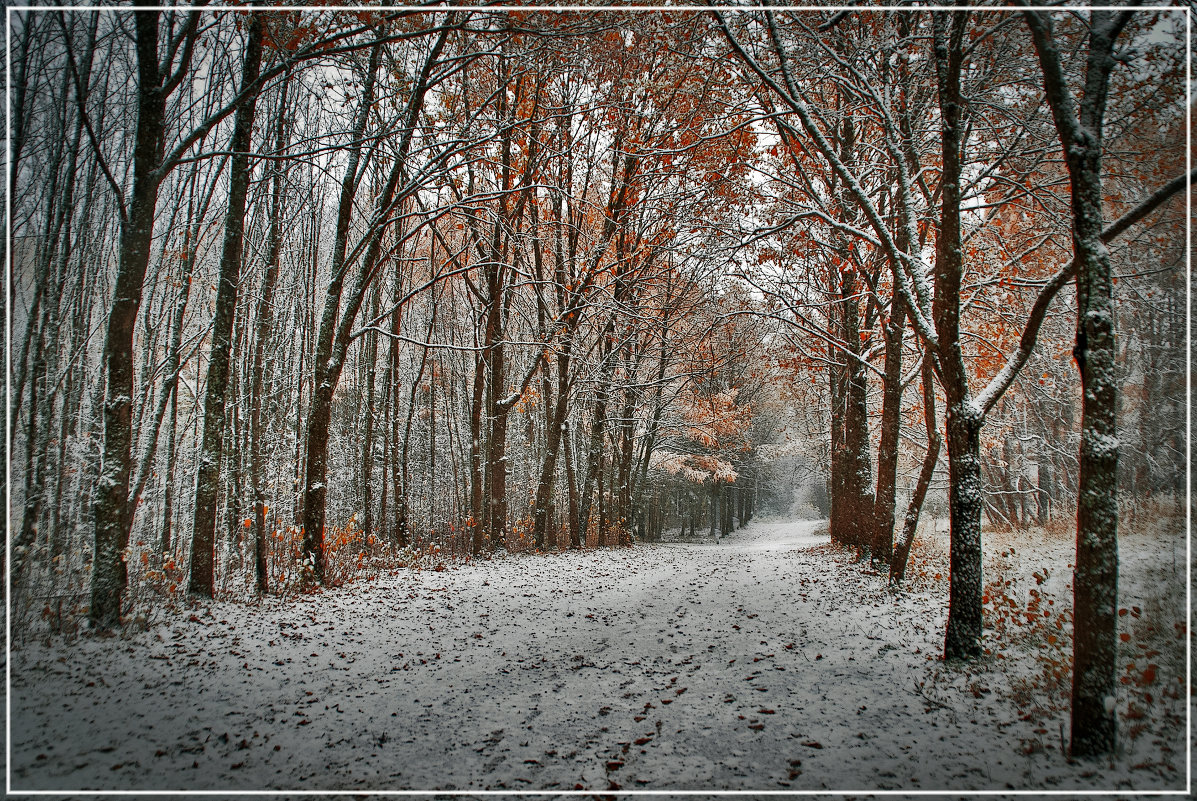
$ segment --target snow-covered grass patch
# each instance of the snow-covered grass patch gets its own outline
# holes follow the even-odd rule
[[[1119,668],[1120,688],[1115,703],[1119,721],[1119,752],[1113,764],[1132,771],[1134,786],[1140,787],[1142,774],[1155,774],[1167,787],[1183,784],[1185,744],[1185,645],[1187,637],[1185,575],[1185,532],[1183,511],[1170,502],[1159,502],[1121,520],[1119,534]],[[1012,705],[1020,721],[1033,725],[1020,735],[1020,748],[1028,752],[1064,753],[1068,739],[1072,657],[1072,573],[1075,554],[1075,524],[1063,519],[1043,528],[985,530],[984,539],[985,661],[1007,686],[996,698]],[[915,543],[922,591],[931,591],[930,584],[940,583],[946,600],[948,573],[948,521],[938,520],[932,534]]]

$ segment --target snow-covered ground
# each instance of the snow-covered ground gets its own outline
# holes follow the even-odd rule
[[[966,669],[939,662],[947,587],[941,538],[932,535],[916,550],[907,591],[887,591],[883,577],[828,543],[821,522],[761,520],[717,544],[664,544],[619,550],[502,558],[436,572],[403,571],[332,591],[253,605],[215,603],[184,612],[172,623],[114,637],[26,644],[12,656],[12,789],[327,789],[729,789],[758,790],[1178,789],[1184,786],[1184,734],[1163,753],[1154,734],[1172,730],[1156,721],[1113,762],[1070,764],[1060,755],[1060,712],[1035,652],[993,637],[994,655]],[[1067,549],[1019,542],[1016,561],[1000,536],[987,541],[990,575],[1013,576],[1010,598],[1040,559],[1067,559]],[[1151,716],[1184,708],[1155,694]],[[1163,656],[1159,685],[1176,680]],[[1053,562],[1051,582],[1067,573]]]

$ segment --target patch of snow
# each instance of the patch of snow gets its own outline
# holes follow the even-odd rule
[[[1181,774],[1129,770],[1129,759],[1070,765],[1036,731],[1037,722],[1020,719],[1008,689],[1019,665],[987,661],[959,669],[940,663],[948,581],[912,578],[904,592],[887,590],[885,575],[829,544],[820,521],[759,520],[715,544],[668,544],[494,559],[437,572],[402,570],[335,590],[254,604],[208,602],[148,631],[26,645],[12,655],[12,790],[444,790],[703,789],[841,791],[1175,789],[1184,785]],[[1027,741],[1049,745],[1028,752]]]

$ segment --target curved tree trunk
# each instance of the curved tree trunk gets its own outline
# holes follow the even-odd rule
[[[924,417],[928,445],[914,491],[908,505],[904,518],[902,535],[894,548],[890,563],[889,580],[892,584],[903,582],[910,552],[917,529],[921,509],[935,469],[941,445],[941,441],[936,420],[934,381],[934,375],[929,357],[925,355],[922,370]]]

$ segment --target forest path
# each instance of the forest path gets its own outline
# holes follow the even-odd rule
[[[13,789],[457,789],[626,788],[834,789],[1040,786],[1044,764],[1020,755],[984,709],[972,720],[918,692],[939,648],[943,619],[939,600],[887,593],[883,581],[828,544],[819,521],[757,521],[720,543],[643,545],[630,549],[502,558],[439,572],[402,572],[317,595],[251,606],[216,602],[185,619],[117,639],[83,638],[75,644],[31,645],[16,653],[13,666]],[[980,744],[992,743],[999,752],[983,757]]]

